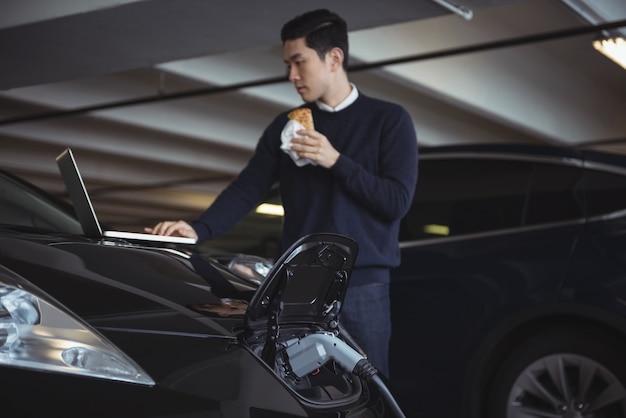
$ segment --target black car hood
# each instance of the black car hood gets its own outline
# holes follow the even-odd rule
[[[249,299],[258,286],[251,284],[234,287],[237,277],[209,260],[196,254],[187,254],[165,248],[148,248],[129,245],[115,245],[89,241],[59,239],[55,242],[52,237],[23,235],[19,238],[0,237],[0,263],[26,279],[57,300],[80,317],[97,327],[148,329],[164,331],[183,330],[188,332],[232,335],[231,326],[223,321],[242,323],[244,311],[238,317],[226,318],[193,309],[197,303],[218,304],[224,298]],[[157,319],[166,315],[168,321]]]
[[[354,240],[339,234],[312,234],[302,238],[290,247],[277,261],[251,300],[246,315],[246,324],[249,329],[258,329],[279,324],[302,324],[319,325],[327,329],[336,327],[350,277],[358,251],[358,245]]]
[[[237,277],[203,255],[192,253],[176,255],[164,249],[105,244],[87,240],[81,241],[34,238],[0,238],[0,261],[54,296],[80,316],[99,326],[114,326],[118,317],[167,308],[192,317],[216,321],[244,319],[247,330],[264,332],[278,324],[318,326],[328,329],[335,329],[359,247],[354,240],[338,234],[314,234],[302,238],[278,259],[258,289],[253,283],[235,285]],[[226,301],[240,301],[240,309],[232,310],[233,316],[225,316],[206,311],[206,306],[221,306]],[[232,334],[214,323],[219,334]],[[149,326],[168,327],[167,323],[157,322]],[[135,327],[148,326],[142,322]],[[108,322],[101,318],[112,318]]]

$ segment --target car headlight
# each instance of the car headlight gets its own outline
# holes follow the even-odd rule
[[[154,386],[154,380],[145,373],[137,364],[103,336],[33,285],[14,275],[0,274],[0,363],[4,365],[46,371],[66,373]],[[9,272],[0,268],[0,273]]]
[[[229,262],[228,267],[230,271],[243,276],[253,281],[257,284],[262,283],[274,264],[268,259],[252,255],[241,254],[236,256]]]

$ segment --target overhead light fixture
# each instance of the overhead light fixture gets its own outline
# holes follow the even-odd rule
[[[265,203],[263,203],[256,207],[256,213],[267,215],[276,216],[284,216],[284,209],[282,205]]]
[[[431,0],[438,4],[467,20],[471,20],[473,16],[473,11],[461,5],[452,4],[446,0]]]
[[[612,60],[626,70],[626,41],[623,37],[619,36],[618,37],[608,38],[603,39],[594,41],[593,44],[594,48]]]
[[[428,234],[444,236],[448,236],[450,232],[450,230],[448,226],[435,224],[428,224],[423,227],[423,231]]]

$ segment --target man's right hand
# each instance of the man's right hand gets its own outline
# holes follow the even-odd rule
[[[178,236],[192,238],[197,240],[198,237],[194,229],[185,221],[180,220],[178,221],[165,221],[158,223],[155,227],[151,228],[144,228],[145,232],[150,233],[155,235],[174,236]]]

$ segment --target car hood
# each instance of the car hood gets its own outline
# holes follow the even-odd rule
[[[52,240],[48,237],[24,236],[17,238],[0,236],[0,263],[26,279],[86,321],[97,327],[148,329],[155,331],[177,331],[233,335],[228,321],[242,321],[245,310],[229,318],[195,309],[199,305],[220,305],[224,299],[249,299],[256,289],[256,285],[233,274],[208,257],[171,248],[147,247],[109,241]]]
[[[234,336],[234,329],[266,331],[272,324],[281,323],[319,325],[325,328],[335,328],[357,251],[357,244],[349,238],[332,234],[315,234],[299,240],[276,262],[260,286],[253,280],[234,273],[210,256],[174,247],[142,246],[117,241],[71,240],[40,235],[13,237],[0,237],[0,263],[25,278],[95,327],[146,329],[164,332],[177,331]]]

